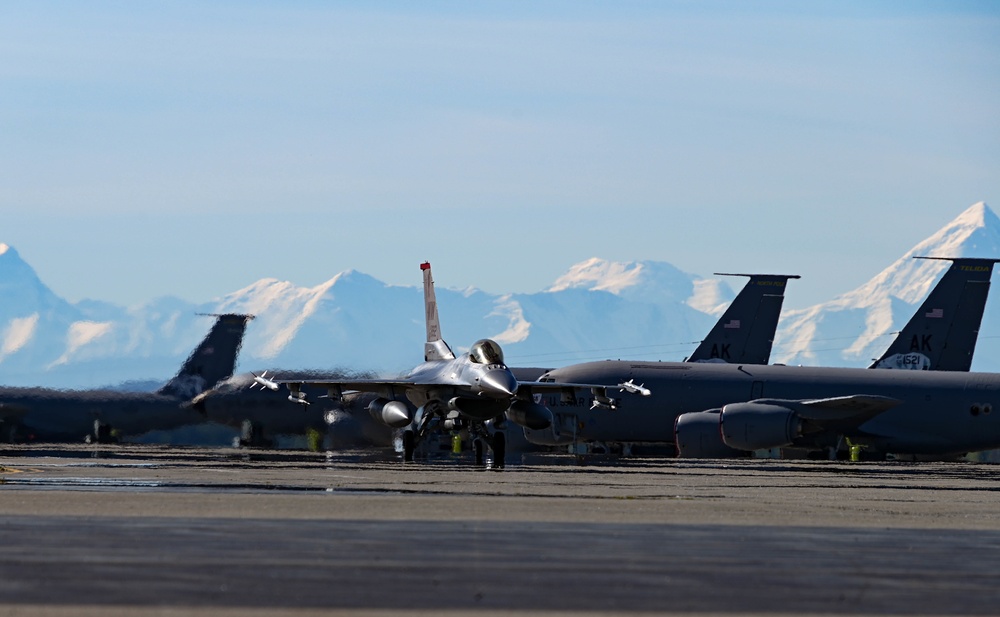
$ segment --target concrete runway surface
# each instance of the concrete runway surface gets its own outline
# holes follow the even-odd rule
[[[0,615],[231,615],[284,614],[440,615],[763,614],[842,614],[991,615],[1000,613],[1000,466],[969,463],[851,463],[768,460],[698,461],[644,458],[582,461],[567,455],[533,455],[503,470],[474,468],[466,459],[401,463],[392,451],[320,453],[124,446],[33,446],[5,446],[0,453]]]

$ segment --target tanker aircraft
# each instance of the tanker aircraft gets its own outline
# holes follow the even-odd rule
[[[918,370],[969,371],[988,294],[993,266],[997,260],[980,258],[941,258],[915,257],[919,259],[935,259],[950,260],[952,264],[880,358],[876,359],[869,368]],[[749,452],[728,447],[717,437],[721,408],[706,411],[683,413],[675,422],[675,441],[678,453],[681,457],[718,458],[749,456]]]
[[[415,445],[431,431],[467,429],[474,440],[477,463],[482,463],[483,444],[488,442],[493,452],[494,467],[503,468],[506,446],[505,419],[529,429],[543,429],[551,426],[551,413],[547,408],[533,401],[535,392],[589,389],[598,403],[613,409],[617,401],[609,397],[607,390],[612,388],[648,396],[650,390],[630,382],[611,385],[597,383],[519,382],[505,364],[501,347],[492,339],[480,339],[473,344],[468,352],[457,357],[442,338],[430,264],[426,262],[420,265],[423,274],[426,333],[423,362],[402,379],[355,379],[329,380],[273,379],[263,375],[255,376],[255,384],[276,391],[283,383],[289,389],[291,402],[309,404],[303,391],[304,385],[326,389],[330,398],[340,401],[346,392],[370,392],[379,395],[367,405],[371,415],[389,427],[402,429],[404,460],[412,461]],[[415,412],[406,400],[416,406]]]
[[[188,405],[191,398],[232,374],[247,323],[253,317],[248,315],[225,314],[214,315],[217,319],[209,333],[187,359],[176,376],[155,392],[127,392],[111,390],[60,390],[44,388],[0,387],[0,425],[3,441],[74,441],[87,440],[107,441],[118,435],[135,435],[155,430],[164,430],[202,422],[204,417]]]
[[[673,442],[676,419],[683,414],[719,409],[712,423],[679,424],[676,440],[685,442],[686,456],[717,456],[728,448],[749,451],[790,446],[818,450],[842,448],[845,438],[876,453],[947,456],[1000,447],[1000,414],[991,413],[1000,401],[1000,375],[951,371],[912,371],[735,364],[607,361],[579,364],[551,371],[539,379],[564,382],[630,380],[652,387],[655,397],[623,400],[614,411],[588,408],[587,401],[566,389],[559,400],[540,398],[554,413],[553,430],[525,430],[526,438],[534,443],[565,444],[576,441]],[[981,281],[983,263],[967,268],[952,268],[948,284],[962,274]],[[948,306],[922,307],[926,319],[949,319]],[[962,328],[977,328],[960,318],[943,331],[964,341]],[[968,307],[979,303],[962,299],[950,306]],[[966,285],[978,299],[982,286]],[[936,325],[930,327],[936,336],[939,331]],[[572,432],[558,429],[573,426]]]

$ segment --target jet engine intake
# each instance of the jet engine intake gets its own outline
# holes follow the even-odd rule
[[[774,404],[748,402],[727,405],[723,407],[720,426],[723,442],[730,447],[747,451],[787,446],[802,434],[802,420],[792,409]]]
[[[515,399],[505,413],[507,419],[523,427],[534,430],[543,430],[552,426],[552,413],[547,407],[529,400]]]
[[[737,458],[747,456],[748,452],[730,447],[724,443],[720,431],[721,408],[706,411],[681,414],[675,421],[674,428],[675,442],[679,458]]]
[[[382,397],[372,400],[369,404],[367,408],[372,417],[376,420],[392,428],[402,428],[407,426],[413,421],[413,416],[408,405],[402,401],[390,400]]]

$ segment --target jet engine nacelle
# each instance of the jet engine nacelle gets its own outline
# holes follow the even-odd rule
[[[735,458],[747,456],[748,452],[730,447],[724,443],[720,431],[721,408],[699,412],[694,412],[682,414],[675,419],[674,433],[678,456],[682,458]]]
[[[372,417],[376,420],[392,428],[402,428],[407,426],[413,421],[413,416],[409,407],[406,403],[399,401],[380,398],[373,399],[367,408]]]
[[[523,427],[534,430],[542,430],[551,427],[552,423],[552,415],[550,410],[543,405],[525,400],[518,399],[513,401],[505,413],[507,419]]]
[[[791,444],[801,433],[801,419],[792,409],[774,404],[749,402],[723,406],[720,428],[724,444],[737,449],[749,451],[786,446]]]

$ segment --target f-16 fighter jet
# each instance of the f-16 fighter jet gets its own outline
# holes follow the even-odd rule
[[[597,404],[612,409],[618,402],[609,396],[608,390],[616,388],[623,392],[649,395],[649,390],[631,383],[614,385],[585,383],[519,382],[506,365],[501,347],[492,339],[480,339],[473,344],[468,352],[457,356],[442,338],[430,264],[426,262],[420,265],[423,276],[427,340],[424,347],[424,361],[402,379],[290,380],[269,378],[265,375],[255,376],[256,384],[276,391],[283,383],[290,391],[289,400],[308,405],[302,386],[325,388],[332,399],[339,400],[348,392],[372,392],[379,396],[368,405],[368,411],[383,424],[402,430],[404,460],[412,461],[415,445],[432,431],[466,429],[472,438],[478,464],[482,462],[483,444],[488,443],[493,452],[494,468],[503,467],[506,444],[504,425],[508,420],[522,427],[541,430],[552,425],[552,415],[549,409],[533,401],[535,393],[590,389]],[[414,412],[407,400],[417,407]]]

